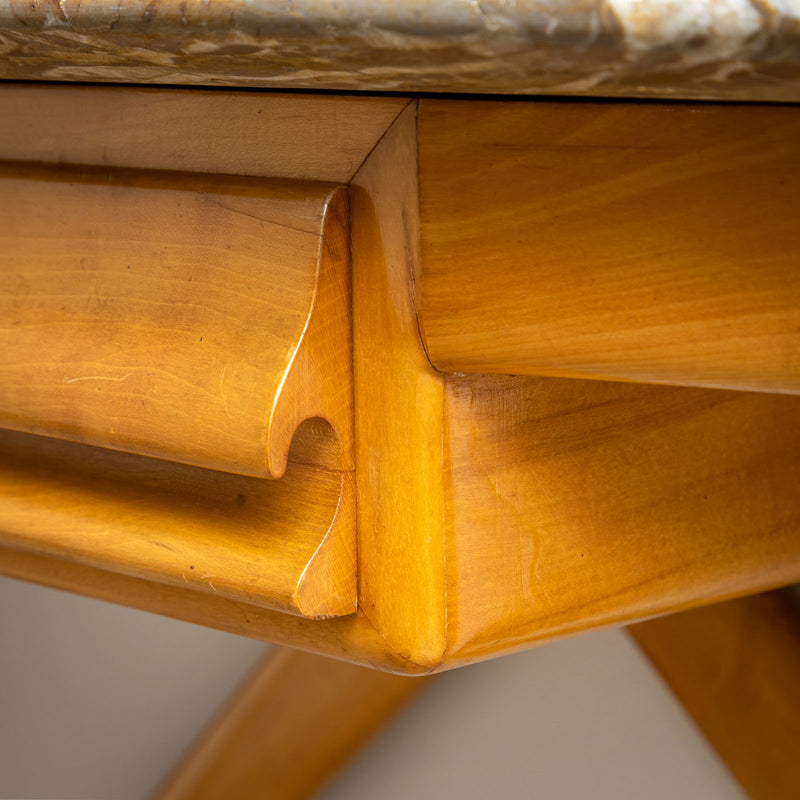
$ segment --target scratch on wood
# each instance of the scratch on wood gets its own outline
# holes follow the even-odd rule
[[[65,383],[70,384],[75,382],[91,380],[100,380],[116,382],[121,382],[132,376],[133,372],[131,372],[121,377],[97,376],[86,376],[67,379]]]
[[[164,543],[156,541],[152,541],[152,544],[156,546],[164,548],[172,552],[177,552],[175,549],[168,545]]]
[[[311,236],[315,236],[321,239],[321,233],[298,227],[293,226],[280,221],[257,215],[229,205],[214,197],[209,197],[208,200],[218,207],[236,214],[244,216],[267,224],[276,226]]]
[[[228,403],[227,393],[224,382],[227,370],[227,365],[225,365],[222,370],[220,377],[220,392],[221,398],[223,402],[225,412],[229,419],[233,418],[229,410]]]

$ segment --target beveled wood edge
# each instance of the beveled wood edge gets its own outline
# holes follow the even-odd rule
[[[341,471],[341,491],[338,503],[329,527],[322,537],[318,546],[298,577],[293,597],[294,605],[301,616],[312,619],[323,619],[354,614],[358,607],[357,582],[357,551],[355,478],[353,471]]]
[[[287,92],[255,92],[235,87],[118,86],[15,81],[0,81],[0,119],[13,119],[14,125],[0,126],[0,160],[159,170],[329,182],[347,184],[386,131],[411,100],[407,97],[347,95],[312,96]]]
[[[430,367],[420,340],[410,272],[419,256],[416,102],[409,104],[379,142],[351,183],[354,324],[354,380],[356,403],[356,471],[359,566],[359,607],[385,639],[388,645],[413,662],[439,666],[446,650],[446,629],[442,452],[443,440],[443,376]]]

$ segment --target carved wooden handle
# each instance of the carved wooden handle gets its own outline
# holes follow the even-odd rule
[[[64,557],[94,567],[254,603],[258,606],[311,617],[347,614],[356,610],[350,292],[346,192],[332,184],[260,180],[151,171],[5,164],[0,170],[4,246],[0,255],[0,429],[0,539],[14,548]]]
[[[65,170],[9,167],[0,174],[6,243],[0,261],[0,426],[256,477],[278,477],[284,472],[291,437],[301,420],[318,416],[329,420],[344,446],[330,451],[326,467],[349,467],[349,291],[336,270],[347,257],[344,195],[327,184],[266,182],[214,176],[201,178],[141,171]]]

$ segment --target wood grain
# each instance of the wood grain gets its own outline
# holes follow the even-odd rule
[[[629,631],[655,665],[753,800],[783,800],[800,795],[800,682],[800,609],[785,592],[773,592],[648,621],[631,627]]]
[[[354,479],[352,472],[332,470],[291,462],[280,481],[267,481],[2,430],[0,434],[0,542],[13,548],[55,556],[116,572],[314,618],[354,613],[356,598]]]
[[[431,99],[420,100],[419,137],[422,326],[429,356],[442,371],[571,376],[796,393],[800,391],[800,284],[797,280],[800,246],[800,112],[790,107],[471,102]]]
[[[0,92],[0,159],[112,166],[325,181],[347,183],[384,132],[408,101],[403,98],[312,96],[211,90],[185,90],[123,87],[5,84]]]
[[[4,429],[0,448],[0,540],[11,547],[312,618],[352,614],[356,608],[355,495],[353,468],[352,342],[347,193],[327,183],[190,175],[175,172],[5,163],[0,171],[0,192],[6,212],[0,232],[0,422]]]
[[[0,244],[0,425],[210,468],[263,477],[279,477],[283,472],[291,438],[300,421],[315,416],[327,418],[343,441],[324,464],[333,468],[351,468],[352,391],[346,201],[343,193],[328,184],[267,182],[241,178],[183,176],[177,173],[27,167],[9,164],[0,173],[0,195],[4,209]]]
[[[234,800],[300,800],[311,796],[406,703],[427,685],[427,679],[395,676],[288,649],[280,649],[269,654],[177,766],[175,771],[153,800],[196,800],[224,797]]]
[[[448,661],[451,666],[594,628],[609,626],[789,583],[800,578],[800,460],[800,404],[791,396],[559,379],[494,376],[449,377],[445,393],[448,640]]]
[[[575,128],[574,167],[558,173],[574,210],[605,197],[627,210],[702,187],[730,188],[723,156],[754,179],[755,198],[771,187],[781,146],[757,148],[746,159],[734,134],[707,152],[709,122],[677,114],[674,129],[703,154],[699,161],[660,147],[657,135],[637,150],[635,110],[568,110],[566,122],[529,122],[548,106],[536,103],[516,111],[478,103],[465,131],[500,131],[513,146],[521,126],[535,137],[518,148],[480,145],[484,157],[458,163],[468,137],[450,130],[454,151],[432,167],[431,111],[417,124],[415,103],[406,107],[357,171],[350,187],[353,309],[352,362],[345,197],[329,184],[202,175],[135,169],[4,164],[3,180],[15,187],[1,275],[40,271],[34,293],[8,285],[3,320],[13,322],[22,296],[28,328],[5,324],[4,357],[40,324],[42,339],[30,339],[20,358],[0,360],[0,412],[30,416],[22,427],[119,447],[122,422],[134,426],[125,447],[163,460],[8,432],[0,464],[0,569],[11,575],[392,671],[417,674],[444,669],[568,635],[778,585],[800,578],[799,405],[789,396],[527,376],[445,374],[436,367],[508,369],[541,339],[515,292],[513,280],[529,280],[529,233],[507,236],[514,226],[542,221],[523,168],[532,151],[549,160],[554,127]],[[665,303],[678,315],[653,339],[633,317],[629,330],[659,369],[636,380],[704,381],[739,345],[759,362],[761,389],[789,391],[763,377],[794,375],[793,344],[778,251],[796,234],[786,228],[784,198],[777,193],[754,212],[753,232],[731,231],[743,258],[715,298],[703,295],[706,277],[728,275],[712,257],[721,242],[698,246],[696,263],[671,249],[680,286],[697,281],[697,292]],[[99,375],[90,359],[117,357],[116,331],[138,330],[143,318],[201,267],[208,271],[202,302],[239,287],[220,310],[236,323],[218,351],[216,380],[225,356],[253,358],[252,336],[284,337],[282,368],[261,370],[274,382],[255,412],[248,406],[252,381],[231,394],[196,392],[190,376],[169,395],[140,396],[162,414],[122,414],[95,398],[88,381],[60,382]],[[174,350],[174,370],[189,368],[206,333],[182,322],[183,304],[174,304],[153,322],[151,347],[170,347],[197,335],[191,359]],[[622,273],[671,280],[667,261],[641,257],[662,252],[630,243],[622,241]],[[46,258],[64,259],[78,280],[114,278],[113,315],[84,285],[45,271]],[[760,133],[743,121],[739,131],[750,144],[791,138],[795,118],[776,108],[775,125]],[[226,255],[231,236],[241,237],[243,260],[224,264],[238,284],[214,281],[209,245]],[[452,313],[460,355],[450,365],[438,361],[435,324]],[[74,373],[66,355],[95,319],[104,321]],[[132,348],[131,362],[104,391],[116,390],[154,357],[146,348]],[[579,211],[570,224],[543,237],[575,256]],[[575,311],[616,332],[618,318],[588,301]],[[724,318],[710,345],[688,347],[677,332],[695,324],[704,338]],[[201,430],[207,418],[221,442],[227,429],[242,445],[209,447]],[[54,298],[58,282],[75,308],[74,331]],[[612,218],[605,212],[582,229],[600,241]],[[664,370],[690,349],[693,368],[667,376]],[[515,355],[482,362],[481,348],[488,342]],[[570,333],[558,304],[540,317]],[[484,169],[495,161],[507,182],[484,181]],[[472,324],[452,298],[460,296],[483,322]],[[732,382],[741,389],[750,362],[742,356]],[[622,216],[622,229],[643,235],[644,224]],[[629,163],[609,144],[615,124]],[[127,263],[139,263],[144,280],[128,282]],[[724,339],[734,326],[742,338],[728,353]],[[772,235],[756,265],[757,237]],[[73,405],[63,403],[66,390],[84,392]],[[594,128],[604,147],[584,147]],[[293,269],[298,280],[268,284]],[[143,235],[142,220],[164,239]],[[439,114],[462,105],[431,105]],[[292,324],[273,324],[289,311]],[[764,207],[777,212],[771,228]],[[740,277],[748,264],[753,285]]]
[[[120,575],[117,553],[103,561],[84,559],[78,565],[64,538],[58,546],[25,550],[17,538],[2,552],[2,570],[13,575],[214,626],[411,675],[427,672],[440,665],[445,642],[442,465],[442,377],[430,368],[421,345],[407,269],[416,256],[415,109],[411,106],[390,130],[358,173],[352,188],[352,240],[354,265],[355,345],[354,379],[358,382],[360,447],[356,454],[358,491],[358,613],[346,619],[311,622],[255,606],[253,598],[216,593],[165,579],[163,569],[158,575],[129,568]],[[295,437],[290,467],[321,464],[320,457],[301,458],[297,451],[308,444],[301,435]],[[298,511],[283,505],[288,521],[299,524]],[[108,491],[112,493],[119,478],[110,473]],[[109,504],[108,515],[119,513]],[[321,446],[313,436],[309,445]],[[321,325],[320,342],[326,339]]]
[[[798,546],[796,407],[793,397],[548,379],[463,377],[448,379],[445,506],[448,535],[444,557],[447,581],[447,649],[433,664],[414,662],[405,655],[417,642],[415,630],[401,640],[386,608],[382,618],[396,638],[391,644],[364,612],[334,620],[313,621],[273,612],[191,587],[162,585],[39,554],[5,548],[0,551],[0,572],[247,635],[407,674],[450,668],[593,628],[606,626],[791,581],[800,569]],[[397,603],[415,602],[412,573],[406,597],[396,584]],[[414,532],[423,539],[429,530],[424,524]]]
[[[359,564],[359,604],[390,646],[415,663],[434,666],[440,662],[445,647],[444,550],[442,464],[443,379],[428,364],[419,336],[413,291],[413,266],[418,258],[416,159],[416,108],[412,105],[404,111],[356,175],[351,188],[354,319],[354,357],[357,443],[356,464]]]

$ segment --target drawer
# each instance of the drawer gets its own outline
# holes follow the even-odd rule
[[[0,321],[0,446],[2,450],[0,524],[7,545],[123,574],[247,602],[265,608],[314,618],[352,613],[355,607],[355,533],[352,461],[352,375],[346,190],[330,183],[147,170],[6,162],[0,170]]]

